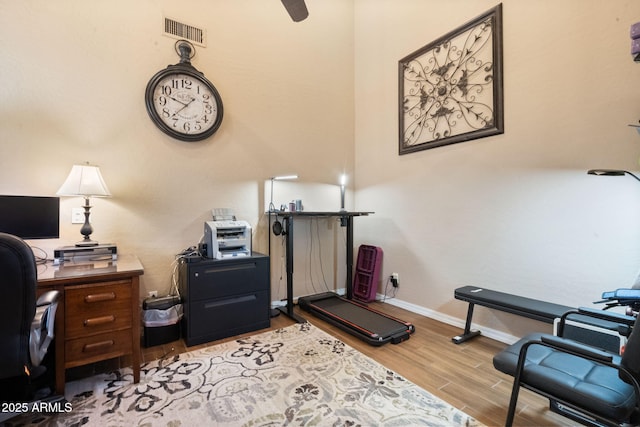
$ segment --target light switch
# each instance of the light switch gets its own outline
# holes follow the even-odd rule
[[[83,224],[85,220],[84,215],[84,209],[82,208],[72,208],[71,219],[71,223],[74,224]]]

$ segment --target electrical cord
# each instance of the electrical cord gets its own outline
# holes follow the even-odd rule
[[[316,226],[315,231],[316,229],[316,235],[318,243],[319,251],[320,255],[319,259],[320,267],[320,272],[322,276],[322,282],[324,283],[326,291],[327,290],[329,290],[326,279],[325,275],[324,268],[322,253],[322,246],[320,236],[318,219],[316,217]]]
[[[179,267],[181,263],[186,262],[188,258],[195,257],[203,257],[198,248],[199,244],[194,246],[191,246],[176,254],[172,263],[171,281],[171,285],[169,293],[170,296],[174,295],[179,297],[181,300],[181,297],[178,285]]]
[[[385,289],[384,294],[382,300],[379,301],[384,302],[385,302],[388,297],[390,298],[394,298],[396,297],[397,289],[399,288],[392,286],[391,288],[392,292],[393,292],[391,296],[388,295],[389,289],[390,284],[391,286],[391,276],[388,276],[385,285]]]
[[[307,264],[309,281],[312,287],[314,295],[315,294],[319,293],[316,286],[316,281],[314,277],[314,244],[317,240],[318,249],[316,258],[320,259],[320,268],[322,275],[322,280],[325,288],[328,290],[328,287],[324,278],[324,273],[322,270],[322,253],[317,224],[318,224],[318,218],[312,218],[309,224],[308,230],[309,242],[307,246],[308,260]],[[316,231],[317,239],[314,239],[313,230],[314,232],[314,223],[316,227]]]
[[[46,264],[48,260],[48,256],[46,252],[46,251],[39,247],[31,246],[30,246],[32,250],[36,250],[40,251],[44,255],[40,256],[39,256],[34,253],[34,257],[36,261],[36,264]]]
[[[202,256],[198,248],[198,246],[192,246],[190,247],[185,249],[176,255],[176,259],[179,259],[187,257],[196,256]]]
[[[281,290],[286,267],[285,250],[286,243],[285,238],[283,235],[281,239],[280,262],[280,274],[278,282],[278,286],[276,290],[276,294],[279,297]]]
[[[178,268],[180,263],[177,258],[172,264],[173,264],[171,280],[172,286],[170,290],[170,295],[174,295],[179,297],[181,301],[181,297],[180,292],[178,286]],[[171,293],[174,292],[176,293]]]
[[[322,239],[320,237],[320,219],[316,218],[312,218],[306,231],[308,238],[308,243],[305,250],[305,258],[306,258],[304,275],[308,280],[308,284],[311,284],[312,293],[317,294],[319,289],[323,288],[327,291],[331,291],[327,282],[326,274],[324,266]],[[281,254],[279,266],[280,273],[275,295],[279,297],[281,290],[281,286],[284,279],[284,274],[286,263],[285,257],[286,253],[286,239],[287,237],[285,233],[278,234],[274,233],[281,238]],[[342,247],[346,246],[346,232],[342,231],[339,238],[342,242]],[[348,272],[345,274],[352,274],[352,272]],[[338,217],[337,221],[341,220]],[[269,230],[270,233],[274,230]]]

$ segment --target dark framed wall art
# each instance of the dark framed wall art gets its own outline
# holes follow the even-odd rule
[[[401,59],[399,63],[399,155],[503,133],[504,129],[503,105],[502,46],[502,3],[458,28]]]

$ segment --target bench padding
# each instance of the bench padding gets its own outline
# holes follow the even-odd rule
[[[573,309],[573,307],[566,306],[496,291],[486,289],[474,286],[465,286],[455,290],[454,295],[456,299],[519,315],[525,317],[552,324],[556,318],[560,317],[566,312]]]
[[[453,337],[452,341],[457,344],[464,342],[476,336],[480,335],[480,331],[472,331],[471,326],[474,308],[476,304],[540,321],[547,323],[553,324],[555,319],[560,317],[566,312],[574,308],[566,306],[487,289],[474,286],[464,286],[455,290],[454,294],[455,298],[469,303],[465,327],[463,334]]]

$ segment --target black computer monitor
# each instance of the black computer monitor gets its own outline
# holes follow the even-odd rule
[[[60,207],[59,197],[31,196],[0,195],[0,232],[12,234],[24,239],[42,239],[59,238],[59,229]]]

